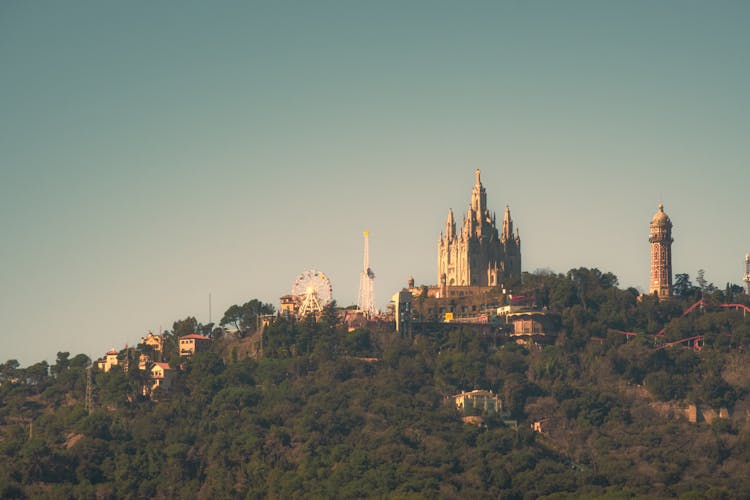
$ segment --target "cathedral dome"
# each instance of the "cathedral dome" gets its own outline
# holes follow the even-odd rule
[[[669,216],[664,212],[663,208],[663,204],[659,204],[657,213],[653,217],[651,223],[654,224],[662,224],[671,223]]]

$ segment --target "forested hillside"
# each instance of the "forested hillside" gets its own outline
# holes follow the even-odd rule
[[[750,316],[719,304],[748,302],[738,287],[692,286],[685,274],[679,297],[664,303],[618,287],[615,275],[581,267],[564,275],[548,273],[527,274],[515,287],[535,299],[537,306],[561,313],[562,328],[553,345],[529,348],[517,345],[501,332],[425,326],[411,337],[403,337],[384,327],[347,332],[330,309],[321,319],[293,322],[280,318],[263,331],[263,358],[232,355],[235,341],[215,330],[211,350],[171,362],[182,367],[169,390],[152,400],[142,395],[143,375],[136,364],[92,374],[94,409],[85,409],[87,356],[61,353],[53,366],[42,363],[23,368],[11,359],[0,366],[0,498],[297,498],[301,497],[492,498],[626,498],[635,497],[750,498],[750,427],[748,423]],[[508,426],[498,417],[486,417],[484,426],[464,424],[447,395],[477,388],[496,391],[519,426]],[[690,403],[710,411],[725,408],[727,417],[691,424],[679,411]],[[700,336],[702,350],[687,349],[680,343],[661,349],[669,341]],[[201,324],[176,322],[171,334]],[[684,312],[701,298],[700,307]]]

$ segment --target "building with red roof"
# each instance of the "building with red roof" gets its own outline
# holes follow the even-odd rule
[[[176,372],[168,363],[160,362],[152,363],[149,376],[150,384],[145,386],[143,391],[144,395],[152,394],[158,387],[163,391],[168,391]]]
[[[210,338],[196,333],[179,337],[179,354],[182,356],[190,356],[196,353],[208,350],[211,342]]]
[[[97,362],[97,367],[106,373],[110,371],[113,366],[117,366],[119,363],[118,356],[118,352],[113,348],[106,353],[104,357],[99,359]]]

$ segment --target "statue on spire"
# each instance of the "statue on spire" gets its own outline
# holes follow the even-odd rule
[[[481,183],[480,170],[476,168],[475,173],[475,184],[472,191],[471,210],[470,218],[474,218],[481,226],[482,221],[485,217],[486,207],[486,192]]]

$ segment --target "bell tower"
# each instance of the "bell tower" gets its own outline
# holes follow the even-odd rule
[[[656,294],[660,299],[671,297],[672,293],[672,280],[671,247],[673,240],[671,233],[672,225],[670,218],[663,210],[663,205],[659,204],[657,213],[653,217],[650,224],[650,233],[649,240],[651,248],[651,266],[650,275],[649,294]]]

